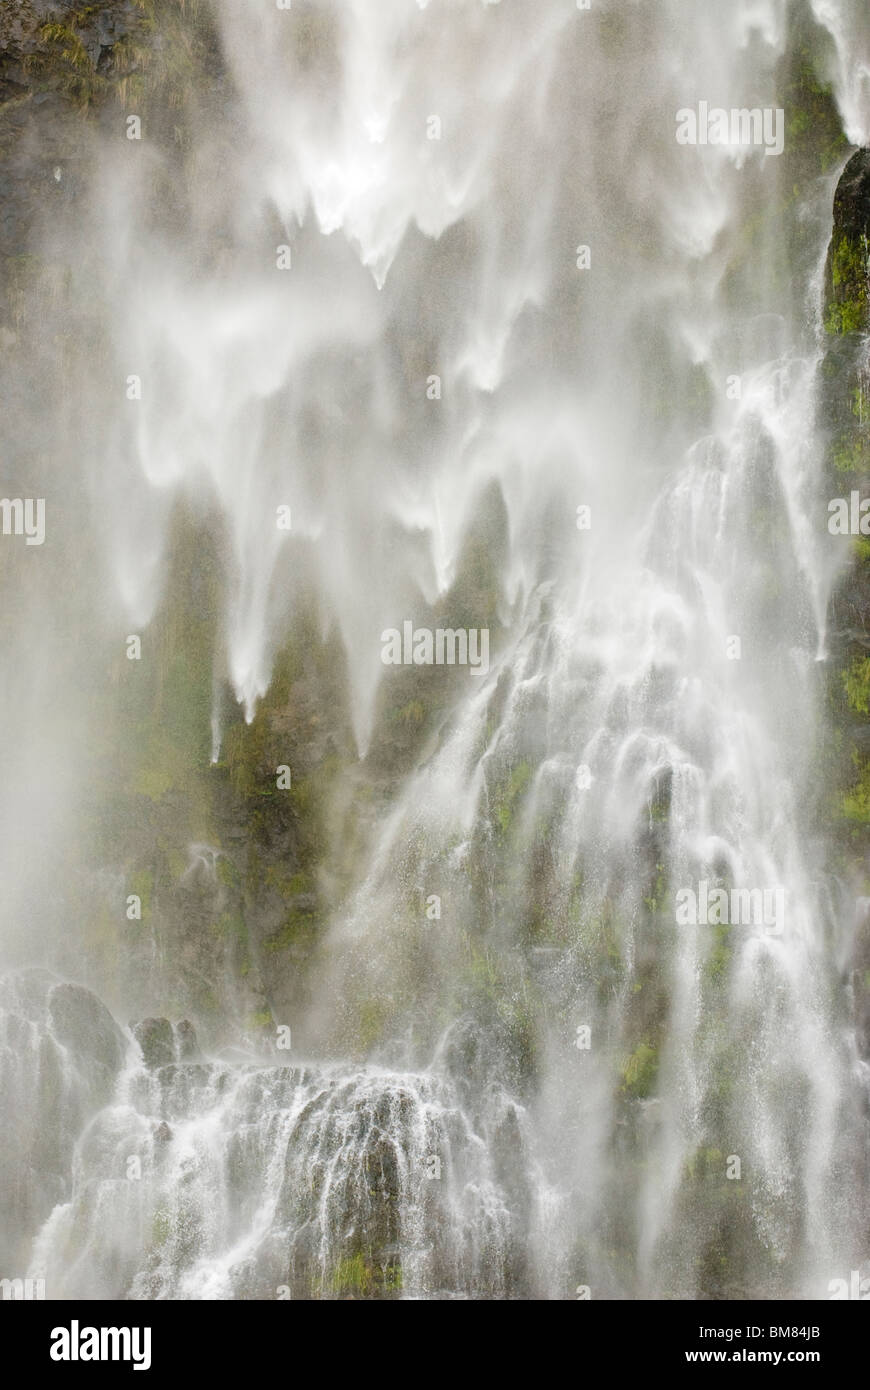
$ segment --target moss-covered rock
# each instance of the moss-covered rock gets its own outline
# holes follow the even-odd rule
[[[824,319],[830,343],[822,368],[823,386],[821,412],[828,440],[827,477],[831,498],[855,491],[865,498],[870,492],[870,359],[866,340],[870,322],[870,149],[859,150],[850,158],[839,181],[834,200],[834,221],[826,268]],[[865,857],[870,845],[870,559],[870,546],[862,536],[840,541],[850,548],[829,609],[830,664],[827,695],[832,733],[827,745],[828,810],[839,833],[839,882],[853,886],[857,896],[863,890]],[[868,1040],[863,1024],[866,1002],[863,980],[861,932],[857,932],[850,970],[853,985],[850,994],[857,1034],[866,1051]],[[855,905],[846,898],[841,907],[845,917],[852,913]]]
[[[870,326],[870,302],[867,297],[870,280],[870,149],[861,149],[854,154],[846,165],[837,187],[834,203],[834,228],[827,259],[827,289],[826,326],[829,332],[837,334],[866,332]]]
[[[623,1092],[634,1099],[646,1099],[652,1094],[658,1074],[659,1062],[657,1049],[648,1042],[642,1042],[624,1062],[621,1069]]]

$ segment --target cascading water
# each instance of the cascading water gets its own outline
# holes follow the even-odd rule
[[[820,810],[828,731],[823,695],[829,600],[847,556],[828,533],[823,477],[824,279],[834,193],[849,147],[870,142],[870,22],[850,0],[620,3],[333,0],[279,8],[217,0],[190,21],[208,25],[198,81],[131,139],[120,106],[87,128],[31,238],[44,267],[9,321],[4,388],[18,415],[0,424],[10,495],[46,496],[45,547],[4,549],[2,725],[7,732],[0,845],[4,892],[1,1095],[27,1122],[4,1140],[0,1172],[13,1216],[0,1254],[62,1298],[575,1298],[816,1297],[868,1257],[868,1071],[847,1008],[854,926]],[[697,106],[784,109],[784,149],[677,142],[674,115]],[[490,633],[488,661],[474,668],[383,664],[384,633],[405,626]],[[678,894],[749,890],[782,909],[753,924],[681,921]],[[806,53],[831,83],[832,153],[798,100],[824,88]],[[193,1013],[205,1052],[158,1019],[123,1030],[85,984],[121,1019]],[[293,773],[293,817],[276,809],[281,765]],[[171,92],[187,84],[178,45],[167,58]],[[148,844],[149,868],[132,870],[132,843]],[[242,831],[232,794],[255,806]],[[316,851],[302,853],[316,808]]]

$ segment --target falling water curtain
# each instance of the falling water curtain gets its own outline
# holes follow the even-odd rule
[[[730,1360],[777,1352],[773,1321],[810,1352],[812,1318],[791,1305],[869,1299],[870,815],[870,13],[855,0],[105,0],[5,0],[0,13],[0,1105],[0,1301],[55,1303],[51,1360],[150,1360],[143,1333],[158,1304],[475,1300],[735,1306],[742,1344],[692,1311],[693,1336]],[[775,1306],[757,1336],[738,1304]]]

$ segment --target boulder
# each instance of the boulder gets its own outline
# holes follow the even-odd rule
[[[193,1061],[199,1058],[200,1052],[194,1027],[188,1020],[183,1020],[174,1026],[167,1018],[147,1018],[131,1025],[131,1030],[141,1050],[146,1068],[153,1070],[179,1062]]]

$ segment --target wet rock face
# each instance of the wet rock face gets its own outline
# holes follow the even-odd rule
[[[196,1060],[200,1055],[194,1026],[186,1019],[174,1025],[166,1018],[148,1018],[133,1025],[131,1030],[140,1047],[145,1064],[150,1070],[180,1062]]]
[[[848,162],[839,181],[834,200],[834,222],[837,231],[852,237],[867,233],[870,228],[870,148],[857,150]]]
[[[867,404],[870,394],[870,357],[865,334],[870,330],[870,149],[861,149],[852,156],[843,170],[834,198],[832,232],[827,257],[824,311],[827,345],[822,371],[821,419],[827,441],[827,483],[830,497],[848,495],[853,488],[865,494],[870,480],[870,433]],[[845,572],[833,603],[834,633],[847,640],[865,630],[870,596],[870,572],[863,556]]]
[[[870,496],[870,356],[866,335],[870,328],[870,149],[860,149],[849,159],[839,180],[833,204],[833,226],[827,261],[824,319],[829,341],[822,370],[823,389],[821,411],[828,442],[826,480],[829,497]],[[861,848],[870,812],[870,721],[867,716],[870,667],[870,557],[864,537],[841,537],[840,543],[851,547],[851,559],[844,567],[830,605],[829,623],[831,657],[829,687],[831,707],[842,743],[835,779],[843,834],[843,850],[851,889],[859,898],[868,892]],[[870,918],[859,912],[855,928],[853,956],[846,966],[851,979],[854,1024],[861,1054],[870,1057],[870,972]],[[848,902],[843,907],[844,919],[851,914]]]
[[[45,970],[26,970],[0,979],[0,1110],[5,1122],[0,1134],[0,1191],[4,1200],[0,1215],[0,1261],[5,1271],[23,1268],[27,1237],[70,1190],[73,1148],[86,1123],[109,1101],[127,1053],[127,1039],[98,997],[82,986],[60,982]]]
[[[104,1094],[109,1090],[123,1064],[127,1049],[126,1039],[102,1002],[90,991],[80,986],[63,983],[52,988],[49,995],[49,1012],[50,1024],[54,1037],[74,1055],[87,1059],[90,1075],[94,1077],[97,1088]]]
[[[61,19],[75,9],[75,0],[7,0],[0,10],[0,53],[4,62],[19,60],[39,46],[39,27],[55,15]]]
[[[827,262],[827,283],[826,326],[831,334],[865,333],[870,327],[870,299],[868,295],[868,261],[870,257],[870,149],[860,149],[851,157],[841,176],[834,199],[834,224]]]
[[[532,1194],[528,1181],[528,1117],[495,1087],[480,1115],[469,1116],[450,1082],[420,1074],[371,1071],[351,1065],[327,1069],[199,1063],[131,1073],[121,1105],[108,1105],[79,1141],[72,1194],[51,1215],[37,1241],[39,1262],[54,1272],[53,1297],[148,1298],[364,1299],[438,1296],[443,1290],[497,1297],[530,1293],[518,1248],[524,1243]],[[119,1181],[119,1155],[138,1155],[142,1174],[133,1182]],[[513,1145],[510,1186],[499,1173],[507,1145]],[[168,1044],[167,1026],[150,1027],[150,1034]]]
[[[319,1069],[286,1065],[232,1067],[201,1061],[193,1025],[150,1016],[131,1028],[146,1065],[139,1066],[129,1039],[94,993],[39,969],[0,978],[0,1109],[11,1122],[0,1129],[0,1275],[23,1278],[32,1268],[45,1269],[49,1298],[235,1297],[357,1299],[436,1296],[444,1289],[496,1297],[530,1293],[524,1261],[531,1204],[528,1115],[496,1084],[472,1114],[449,1079],[347,1066]],[[141,1164],[135,1181],[122,1181],[130,1156]]]
[[[325,913],[317,872],[327,842],[325,814],[333,783],[356,759],[337,640],[323,641],[312,614],[291,633],[257,720],[249,729],[228,694],[227,738],[220,765],[209,766],[214,657],[224,607],[221,539],[202,518],[179,511],[162,611],[154,617],[154,649],[164,652],[148,688],[156,721],[168,701],[174,716],[159,740],[142,742],[135,727],[146,706],[116,736],[131,751],[117,816],[119,864],[114,865],[142,898],[146,930],[92,931],[93,954],[82,964],[89,978],[100,978],[123,957],[121,1016],[139,1019],[170,1010],[157,961],[166,961],[173,978],[171,1011],[194,1018],[204,1042],[218,1041],[226,1015],[253,1036],[301,1013],[307,998],[307,972]],[[92,208],[94,163],[103,144],[129,154],[124,123],[128,112],[142,115],[149,148],[162,164],[160,177],[184,205],[186,132],[202,120],[202,103],[223,104],[231,89],[208,4],[161,0],[0,0],[0,352],[33,360],[47,380],[60,370],[61,356],[106,327],[80,274],[77,226],[86,224]],[[38,307],[65,295],[64,338],[48,343]],[[210,868],[191,871],[186,861],[206,826],[214,830]],[[293,787],[276,795],[275,768],[292,763]],[[178,676],[172,652],[183,645],[185,672]],[[83,921],[92,920],[90,903],[83,903]],[[65,33],[53,38],[48,19]],[[191,105],[177,105],[183,87]]]
[[[83,155],[83,132],[78,122],[69,120],[71,113],[112,99],[131,64],[117,45],[125,40],[140,44],[147,35],[147,14],[137,0],[96,0],[84,5],[80,0],[2,0],[0,7],[0,280],[8,268],[7,259],[21,256],[42,219],[55,217],[80,194],[79,173]]]
[[[142,10],[134,0],[104,0],[84,5],[78,0],[4,0],[0,13],[0,99],[27,92],[35,85],[34,72],[28,61],[47,45],[42,26],[51,23],[66,27],[74,19],[76,32],[91,64],[97,71],[116,42],[141,24]]]
[[[164,1018],[148,1018],[132,1026],[132,1032],[141,1049],[145,1064],[150,1070],[173,1063],[175,1059],[173,1031],[170,1021]]]
[[[188,1020],[181,1020],[174,1028],[177,1057],[179,1061],[187,1061],[196,1060],[201,1056],[194,1027]]]

